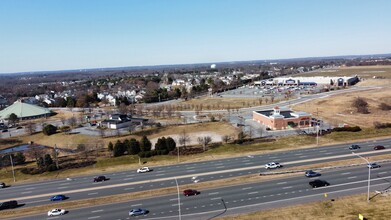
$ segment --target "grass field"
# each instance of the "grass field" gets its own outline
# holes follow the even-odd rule
[[[367,79],[375,77],[373,76],[379,77],[383,77],[389,79],[391,79],[391,66],[385,66],[381,65],[383,66],[362,66],[346,67],[342,67],[331,69],[325,70],[321,70],[308,73],[304,73],[295,75],[296,76],[352,76],[357,75],[362,78]]]

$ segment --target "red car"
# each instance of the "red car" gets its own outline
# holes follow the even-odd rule
[[[184,196],[191,196],[200,194],[200,192],[196,190],[190,189],[185,190],[183,192]]]
[[[378,145],[374,147],[374,150],[380,150],[385,149],[385,147],[381,145]]]

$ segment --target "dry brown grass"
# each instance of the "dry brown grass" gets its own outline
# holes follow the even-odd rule
[[[315,219],[320,220],[338,219],[343,220],[353,220],[358,219],[358,215],[361,214],[367,219],[386,220],[390,219],[391,213],[391,209],[389,209],[390,196],[378,196],[371,200],[371,203],[367,203],[366,198],[366,194],[362,194],[358,195],[333,198],[335,201],[328,200],[299,205],[291,206],[256,212],[248,214],[228,216],[216,219],[223,220],[273,220],[277,219],[282,220],[311,220]]]
[[[375,76],[378,77],[382,77],[386,78],[391,79],[391,65],[387,66],[363,66],[345,67],[341,67],[333,69],[327,70],[321,70],[309,73],[298,74],[297,76],[351,76],[358,75],[359,77],[367,79],[372,78]]]
[[[336,126],[345,123],[349,125],[357,125],[361,127],[373,127],[373,123],[376,121],[384,123],[385,122],[391,122],[391,111],[384,111],[379,109],[378,106],[382,103],[386,103],[391,104],[391,84],[387,84],[389,85],[380,89],[365,91],[361,91],[358,93],[348,93],[339,95],[335,95],[325,98],[315,100],[297,105],[292,108],[295,110],[305,111],[313,114],[316,118],[319,113],[319,117],[328,122]],[[355,109],[351,106],[353,101],[357,97],[362,97],[369,103],[369,114],[363,114],[357,113]]]
[[[208,106],[212,109],[216,110],[235,109],[249,107],[254,106],[258,106],[259,104],[259,98],[246,98],[244,97],[238,98],[206,97],[201,97],[203,98],[199,98],[188,100],[175,105],[178,105],[203,106],[203,110],[208,110]]]

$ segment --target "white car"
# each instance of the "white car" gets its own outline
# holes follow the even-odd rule
[[[48,216],[56,216],[63,215],[67,212],[63,209],[54,209],[49,211],[48,212]]]
[[[137,173],[143,173],[152,171],[153,170],[148,167],[143,167],[139,169],[138,168]]]
[[[265,164],[265,168],[267,169],[271,169],[280,168],[282,167],[282,165],[276,162],[271,162],[267,164]]]

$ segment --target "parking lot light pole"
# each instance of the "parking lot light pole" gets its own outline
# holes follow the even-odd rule
[[[368,187],[367,200],[368,204],[370,201],[370,183],[371,169],[370,162],[365,158],[354,152],[352,152],[352,154],[357,156],[366,161],[368,165]]]

